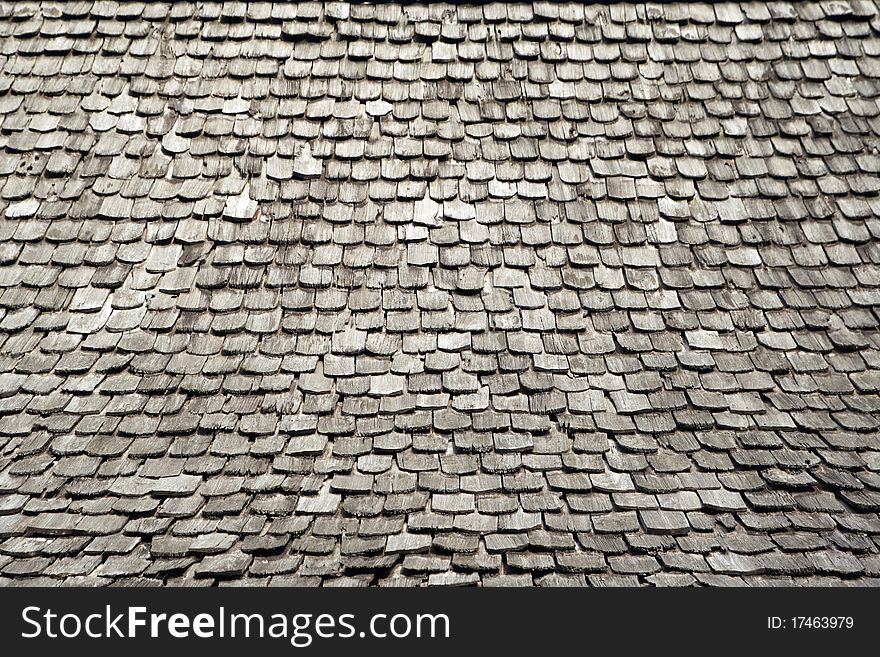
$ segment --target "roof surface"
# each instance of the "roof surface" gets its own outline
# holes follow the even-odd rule
[[[880,196],[880,17],[873,3],[601,5],[545,3],[456,5],[17,3],[0,7],[0,577],[10,584],[539,584],[870,584],[880,578]]]

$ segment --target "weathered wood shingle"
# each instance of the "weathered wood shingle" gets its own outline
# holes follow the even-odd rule
[[[223,582],[330,585],[673,585],[866,583],[877,578],[880,546],[880,155],[880,16],[874,2],[593,4],[544,2],[451,4],[3,2],[0,16],[0,582],[70,584]]]

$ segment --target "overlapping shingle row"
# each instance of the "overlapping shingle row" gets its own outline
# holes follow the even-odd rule
[[[445,4],[14,2],[0,7],[0,578],[9,584],[471,584],[708,584],[875,583],[880,575],[880,219],[880,13],[868,2],[583,5],[579,3]]]

